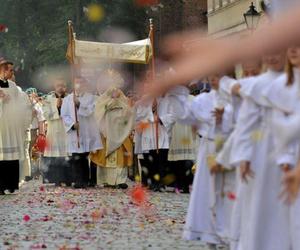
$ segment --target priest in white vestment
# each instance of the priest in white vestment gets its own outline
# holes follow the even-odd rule
[[[43,107],[44,115],[46,119],[47,123],[47,129],[46,140],[47,146],[44,153],[43,163],[45,175],[48,182],[54,183],[58,186],[63,183],[70,187],[72,180],[71,176],[72,172],[68,159],[67,146],[67,136],[61,116],[60,117],[63,100],[67,96],[66,89],[66,84],[64,80],[65,79],[57,78],[54,83],[54,92],[47,95],[43,103]]]
[[[168,155],[169,166],[171,173],[174,173],[175,180],[173,185],[181,192],[185,193],[189,193],[190,186],[193,179],[192,168],[195,162],[197,154],[196,153],[198,141],[198,137],[194,130],[192,125],[188,125],[184,124],[175,121],[169,132],[170,134],[170,144],[169,148]],[[175,94],[173,89],[166,94],[165,99]],[[188,101],[192,101],[195,96],[189,95]],[[187,89],[182,88],[181,90],[187,91]],[[172,105],[172,100],[170,100],[170,105]],[[169,122],[173,118],[169,117]]]
[[[272,116],[271,104],[263,94],[267,89],[271,87],[274,81],[281,76],[284,65],[285,57],[284,53],[273,55],[264,56],[264,62],[268,68],[267,72],[257,77],[247,92],[237,123],[237,131],[230,157],[232,164],[239,164],[241,173],[244,180],[249,179],[249,175],[254,171],[255,177],[246,185],[251,185],[242,194],[247,202],[246,211],[241,216],[241,232],[238,249],[248,249],[246,250],[262,249],[266,250],[271,249],[285,249],[282,235],[278,227],[272,225],[280,225],[281,217],[279,213],[281,209],[279,201],[280,187],[280,171],[276,165],[276,157],[271,155],[272,150],[275,146],[274,141],[275,136],[270,125]],[[268,210],[268,213],[263,212]]]
[[[94,116],[95,102],[95,96],[87,92],[88,86],[85,79],[77,76],[74,81],[75,83],[75,97],[73,93],[64,98],[61,110],[61,115],[67,135],[67,151],[71,156],[71,163],[73,175],[74,188],[85,188],[89,183],[89,162],[88,157],[89,153],[98,150],[102,148],[102,144],[100,140],[100,133]]]
[[[161,97],[154,100],[150,100],[146,103],[137,102],[136,105],[137,110],[136,113],[136,134],[137,132],[136,143],[139,139],[138,145],[140,153],[143,153],[142,170],[142,181],[144,185],[148,186],[155,191],[162,191],[164,185],[162,181],[167,167],[168,167],[168,160],[167,162],[169,144],[168,125],[167,112],[166,112],[168,105]]]
[[[0,143],[0,195],[3,195],[5,190],[12,192],[18,189],[19,179],[19,160],[24,160],[24,152],[25,132],[30,123],[32,116],[32,108],[28,97],[17,87],[15,83],[9,80],[13,71],[10,71],[7,62],[3,61],[0,65]]]
[[[40,174],[41,158],[41,153],[34,146],[39,136],[45,136],[44,126],[45,120],[42,107],[42,103],[38,96],[36,88],[30,88],[25,91],[29,97],[33,107],[33,117],[30,125],[27,131],[26,146],[26,150],[29,156],[29,160],[25,161],[24,168],[22,172],[25,181],[30,181],[33,177],[37,178]]]

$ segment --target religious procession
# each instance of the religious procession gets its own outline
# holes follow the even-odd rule
[[[0,44],[0,249],[165,249],[242,250],[300,250],[300,212],[300,115],[298,106],[300,102],[300,32],[295,24],[300,22],[300,0],[246,1],[190,1],[169,3],[165,0],[123,1],[127,4],[85,0],[78,2],[71,19],[63,20],[65,32],[48,39],[49,47],[56,39],[64,41],[62,48],[64,64],[52,69],[47,63],[37,72],[30,85],[21,82],[28,77],[24,60],[9,51],[9,37]],[[143,31],[134,37],[120,28],[112,28],[113,19],[120,25],[120,16],[107,12],[114,7],[130,12],[136,9],[138,15],[151,18],[139,28],[136,20],[132,19],[132,30]],[[182,18],[180,27],[175,29],[168,16],[178,15]],[[107,30],[92,40],[93,28],[101,24]],[[0,25],[3,35],[10,32],[7,26]],[[197,25],[203,30],[185,31]],[[77,9],[83,9],[84,16],[78,16]],[[31,62],[30,73],[35,71],[35,64]],[[34,50],[43,50],[41,42]],[[25,8],[29,3],[17,1]]]

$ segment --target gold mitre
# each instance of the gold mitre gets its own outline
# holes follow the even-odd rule
[[[124,85],[125,81],[121,74],[117,70],[113,69],[110,69],[106,70],[105,74],[107,77],[110,84],[110,87],[120,88]]]

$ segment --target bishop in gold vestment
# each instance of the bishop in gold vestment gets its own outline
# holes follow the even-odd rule
[[[128,172],[128,167],[132,166],[133,160],[133,149],[132,142],[129,137],[133,126],[134,113],[130,106],[127,98],[120,89],[114,88],[110,88],[96,100],[95,116],[100,127],[102,141],[104,148],[90,154],[90,159],[99,167],[97,171],[97,184],[111,186],[118,186],[125,189],[127,187],[126,183]]]

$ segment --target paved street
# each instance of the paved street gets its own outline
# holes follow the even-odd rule
[[[181,240],[181,233],[185,217],[189,196],[185,194],[165,193],[148,193],[149,201],[148,206],[139,206],[133,203],[130,189],[126,191],[107,189],[99,189],[78,190],[45,186],[36,181],[32,181],[23,185],[18,195],[7,195],[0,198],[0,249],[56,249],[67,250],[75,249],[154,249],[207,249],[199,242],[186,242]]]

